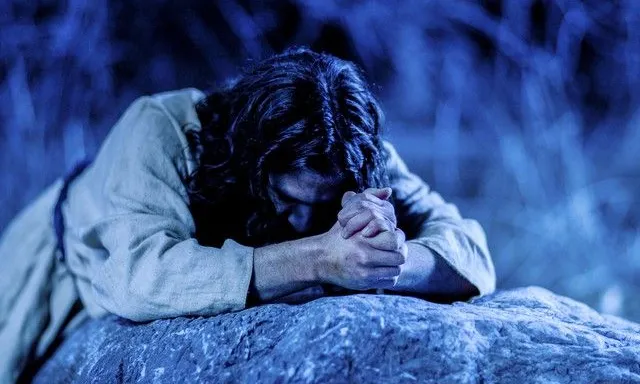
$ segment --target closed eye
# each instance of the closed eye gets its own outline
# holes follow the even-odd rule
[[[338,202],[334,199],[323,200],[311,202],[301,200],[292,196],[287,193],[282,189],[277,187],[272,187],[272,189],[275,193],[278,199],[284,204],[294,204],[307,206],[322,207],[331,207],[335,206]]]
[[[277,195],[279,200],[286,204],[301,204],[305,205],[308,203],[303,202],[284,193],[280,190],[279,189],[275,189],[275,191]]]

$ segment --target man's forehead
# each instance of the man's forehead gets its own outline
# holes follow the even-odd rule
[[[300,170],[283,174],[278,174],[270,176],[272,187],[277,191],[301,201],[310,203],[322,201],[330,201],[335,199],[341,192],[342,178],[336,175],[324,175],[308,170]]]

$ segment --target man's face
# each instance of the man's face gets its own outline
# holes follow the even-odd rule
[[[309,170],[301,170],[289,173],[270,175],[269,195],[274,205],[277,215],[290,224],[291,229],[300,237],[307,236],[320,233],[329,229],[337,219],[336,215],[340,207],[340,200],[344,191],[341,190],[341,180],[335,177],[325,176]]]

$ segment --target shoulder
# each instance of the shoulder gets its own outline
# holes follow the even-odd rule
[[[196,104],[205,97],[204,93],[197,89],[193,88],[187,88],[178,90],[160,93],[146,97],[146,102],[162,111],[165,115],[172,123],[179,133],[183,133],[184,129],[199,129],[200,125],[195,108]]]
[[[383,147],[385,154],[385,159],[386,169],[390,177],[396,177],[400,174],[408,172],[407,166],[402,159],[393,145],[393,144],[386,140],[382,140]]]
[[[418,176],[410,171],[403,159],[402,159],[393,145],[387,141],[383,141],[383,145],[386,158],[386,170],[389,180],[390,185],[394,191],[395,198],[399,200],[405,200],[415,195],[416,192],[424,191],[428,192],[431,188]]]
[[[119,142],[124,142],[123,150],[135,155],[143,160],[156,160],[160,157],[168,157],[177,165],[184,174],[190,174],[195,167],[188,144],[186,132],[191,129],[200,130],[200,125],[195,108],[196,103],[205,95],[198,90],[193,88],[179,90],[140,97],[131,104],[118,123],[114,135],[120,136]]]

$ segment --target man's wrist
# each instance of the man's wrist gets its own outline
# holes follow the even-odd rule
[[[297,240],[302,243],[302,248],[305,260],[305,265],[309,268],[305,268],[308,274],[309,281],[319,284],[326,283],[326,277],[324,265],[324,256],[326,252],[326,248],[323,244],[322,235],[318,235]]]
[[[261,301],[267,301],[320,283],[321,276],[319,258],[322,248],[320,239],[309,237],[256,248],[254,252],[254,282],[256,293]]]
[[[429,280],[435,268],[435,256],[431,250],[423,245],[407,241],[407,255],[405,263],[401,267],[401,273],[398,278],[397,284],[391,290],[400,291],[414,291],[418,286],[423,285],[425,281]]]

